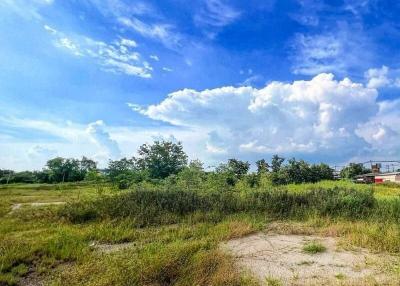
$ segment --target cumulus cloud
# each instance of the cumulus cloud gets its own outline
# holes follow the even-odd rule
[[[89,124],[86,131],[91,137],[92,142],[96,144],[103,149],[101,155],[107,158],[111,159],[115,159],[121,156],[121,152],[117,143],[115,140],[111,139],[110,135],[105,129],[105,123],[101,120],[97,121]],[[99,157],[99,153],[94,156]]]
[[[391,125],[400,120],[400,108],[396,109],[393,102],[379,103],[377,99],[378,93],[376,89],[367,87],[360,83],[356,83],[347,78],[340,81],[334,79],[334,75],[322,73],[307,81],[295,81],[291,83],[273,82],[260,89],[249,87],[225,87],[200,91],[185,89],[170,94],[161,103],[144,107],[132,105],[133,109],[150,118],[170,123],[178,127],[182,127],[208,135],[204,148],[205,152],[220,154],[270,154],[277,153],[298,155],[315,154],[322,156],[335,156],[337,161],[366,151],[390,138],[400,139],[398,132]]]
[[[365,72],[365,77],[368,82],[367,85],[368,87],[373,88],[392,87],[396,88],[400,87],[400,71],[398,70],[392,70],[387,67],[387,66],[383,66],[380,68],[372,68]]]
[[[72,36],[68,36],[61,32],[47,25],[44,25],[44,29],[50,33],[54,38],[53,42],[55,46],[66,50],[76,56],[86,57],[94,59],[102,68],[105,71],[124,74],[144,78],[151,78],[151,74],[152,68],[148,62],[141,60],[141,55],[133,49],[137,47],[137,44],[135,40],[120,37],[120,39],[110,43],[95,40],[88,37],[78,35]]]
[[[13,129],[15,132],[20,131],[26,133],[38,131],[46,135],[39,146],[36,142],[29,143],[29,139],[21,142],[14,138],[10,138],[1,142],[0,146],[5,145],[9,151],[15,149],[16,154],[21,154],[13,156],[27,164],[27,169],[30,164],[26,161],[39,161],[34,163],[34,166],[42,166],[45,161],[56,155],[67,157],[80,157],[84,155],[97,160],[103,166],[107,163],[108,159],[114,159],[121,156],[121,152],[118,144],[111,136],[107,126],[100,120],[85,125],[68,122],[59,122],[10,117],[0,117],[0,126],[3,125]],[[15,165],[15,162],[9,162],[10,166]],[[22,156],[26,153],[27,157]],[[21,150],[29,150],[24,152]]]

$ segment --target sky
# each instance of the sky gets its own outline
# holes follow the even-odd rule
[[[134,156],[139,145],[157,140],[180,141],[191,159],[200,159],[209,167],[231,158],[252,161],[278,154],[287,158],[294,157],[312,162],[326,162],[333,165],[377,159],[400,159],[400,2],[396,0],[195,0],[162,0],[0,0],[0,168],[20,170],[41,169],[47,160],[57,156],[78,158],[84,155],[94,159],[104,168],[109,160]]]

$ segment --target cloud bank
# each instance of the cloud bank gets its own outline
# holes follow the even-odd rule
[[[294,81],[293,83],[273,82],[260,89],[249,87],[224,87],[200,91],[185,89],[169,94],[167,98],[158,104],[142,107],[132,105],[134,110],[152,119],[165,122],[197,132],[207,134],[205,145],[206,152],[233,156],[255,154],[261,156],[276,153],[303,156],[311,154],[322,160],[332,158],[338,161],[356,157],[374,155],[400,155],[400,149],[396,144],[400,138],[400,125],[395,123],[400,121],[400,107],[397,101],[377,102],[378,90],[346,78],[340,81],[334,79],[333,74],[322,73],[307,81]]]

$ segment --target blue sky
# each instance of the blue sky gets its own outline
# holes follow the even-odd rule
[[[316,162],[343,163],[368,159],[400,158],[400,55],[400,3],[395,0],[325,0],[251,0],[247,1],[203,0],[188,1],[180,0],[151,1],[109,0],[2,0],[0,4],[0,168],[40,169],[47,159],[56,156],[73,157],[90,156],[104,166],[108,159],[134,155],[139,144],[161,138],[182,141],[191,158],[199,158],[209,166],[231,157],[253,161],[277,153],[287,157],[294,156]]]

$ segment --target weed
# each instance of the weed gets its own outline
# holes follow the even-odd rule
[[[266,285],[269,286],[281,286],[283,285],[281,281],[278,279],[271,277],[266,277],[265,280]]]
[[[313,241],[308,243],[303,246],[303,251],[310,254],[314,254],[321,253],[326,251],[326,247],[319,242],[317,241]]]

